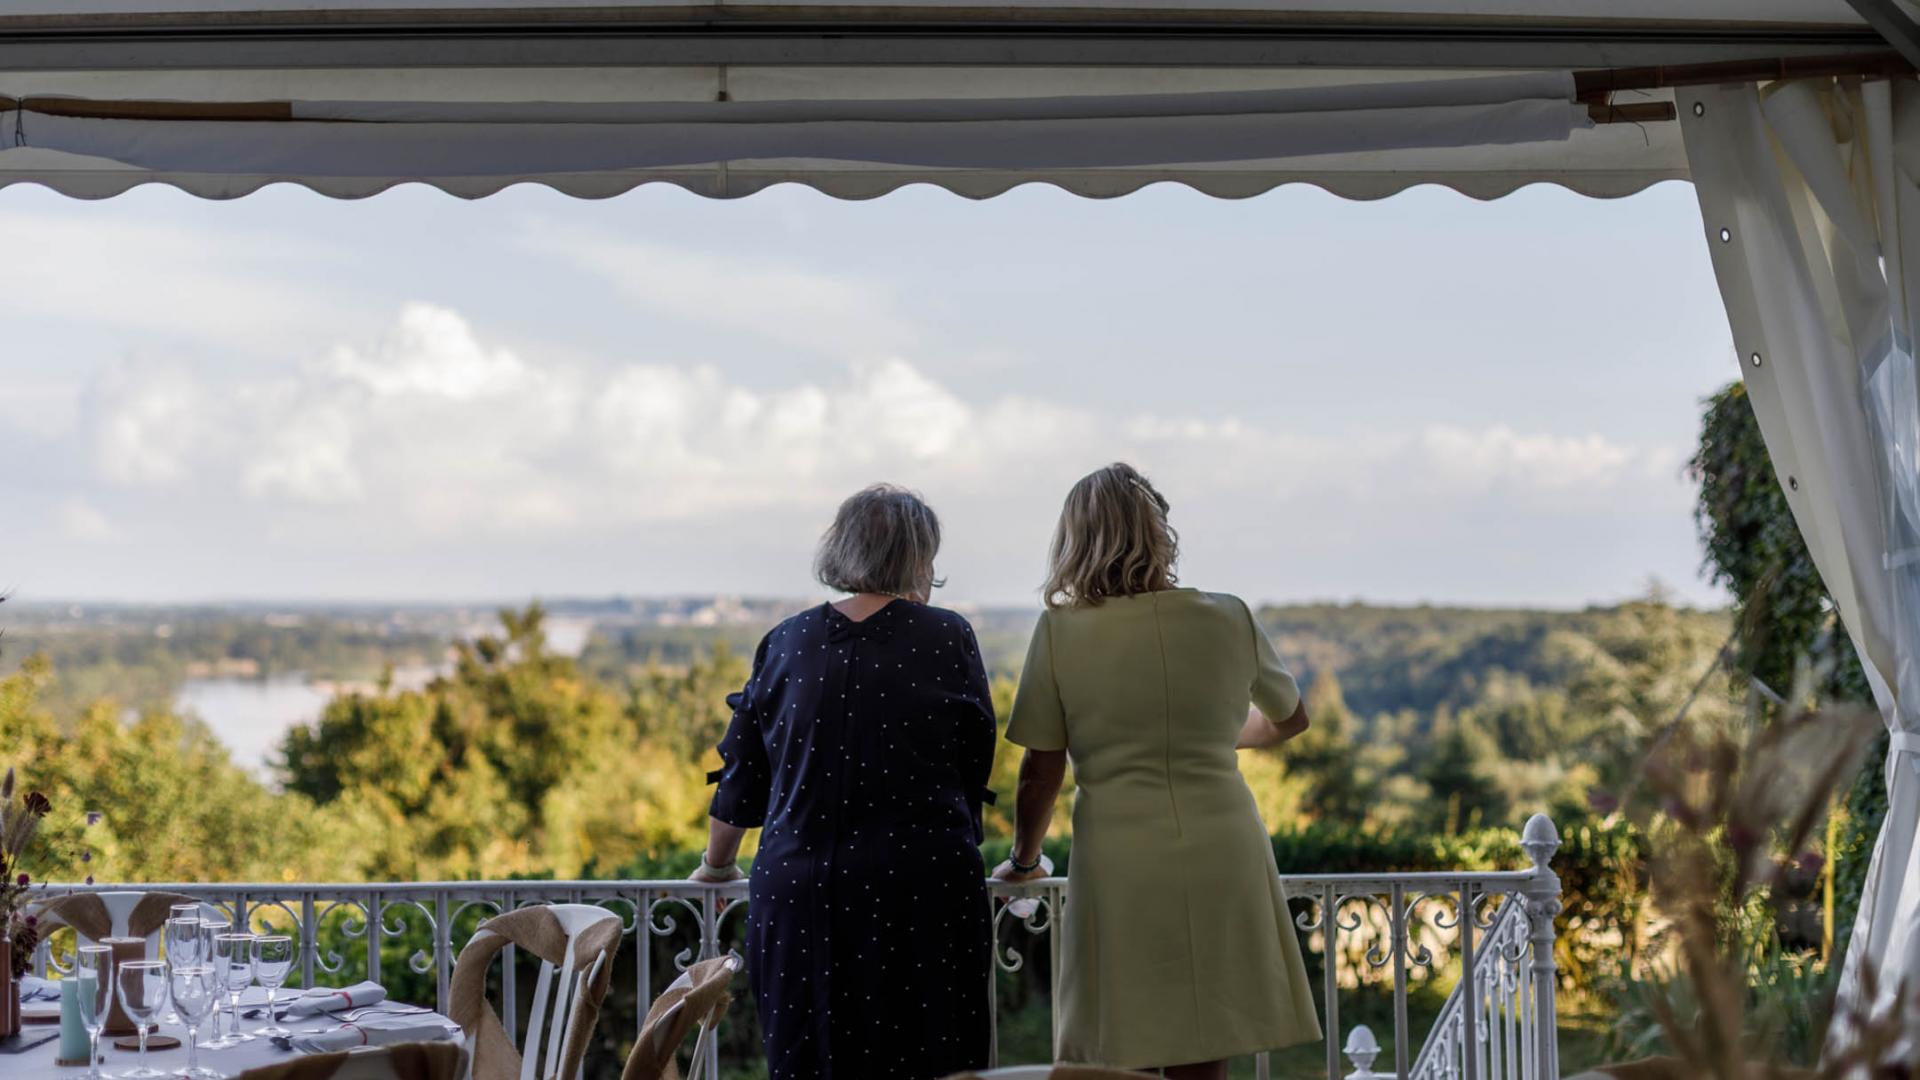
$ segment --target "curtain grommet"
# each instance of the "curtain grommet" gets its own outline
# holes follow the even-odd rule
[[[1788,478],[1788,485],[1790,490],[1796,491],[1800,488],[1796,477],[1790,476]]]
[[[1729,228],[1722,227],[1719,231],[1719,238],[1722,243],[1729,243],[1732,238],[1732,234]]]
[[[1693,114],[1697,117],[1704,116],[1706,110],[1703,102],[1695,102],[1692,107]]]
[[[1750,354],[1750,362],[1753,367],[1758,368],[1763,365],[1763,359],[1760,353],[1754,352]]]

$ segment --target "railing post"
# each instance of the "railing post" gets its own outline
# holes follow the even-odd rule
[[[1462,882],[1458,893],[1459,905],[1456,924],[1459,928],[1462,962],[1460,1001],[1462,1008],[1462,1066],[1467,1080],[1479,1080],[1481,1075],[1478,1050],[1480,996],[1475,937],[1477,926],[1473,908],[1475,893],[1470,883]]]
[[[1408,1009],[1408,976],[1407,963],[1410,940],[1405,886],[1395,882],[1389,888],[1388,934],[1392,950],[1393,982],[1393,1008],[1395,1076],[1401,1080],[1407,1080],[1410,1073],[1410,1048],[1411,1036]]]
[[[1333,885],[1325,885],[1321,893],[1321,925],[1323,956],[1323,975],[1325,1042],[1328,1077],[1338,1076],[1340,1067],[1337,1034],[1339,1026],[1338,975],[1339,942],[1338,906],[1340,898]]]
[[[636,1038],[644,1026],[653,1001],[651,991],[652,975],[651,958],[652,940],[648,893],[637,890],[632,894],[635,914],[634,936],[635,944],[636,988]]]
[[[1534,996],[1534,1021],[1536,1029],[1534,1075],[1539,1080],[1559,1080],[1556,1003],[1557,966],[1554,957],[1555,930],[1554,921],[1562,908],[1560,881],[1549,865],[1561,842],[1557,830],[1546,814],[1535,814],[1525,825],[1520,845],[1533,864],[1533,877],[1523,889],[1528,920],[1531,961],[1530,971]]]
[[[381,937],[384,914],[382,893],[373,890],[369,895],[366,911],[367,918],[366,931],[366,946],[367,980],[373,982],[379,982],[381,977]]]
[[[517,947],[509,942],[501,951],[502,1022],[508,1041],[515,1045],[519,1045],[517,994]],[[518,894],[511,888],[502,892],[501,912],[506,913],[516,909],[520,901]]]
[[[451,916],[451,903],[448,891],[438,887],[434,892],[434,955],[437,1010],[443,1014],[450,1012],[451,967],[453,962]]]
[[[315,892],[308,891],[301,893],[301,975],[303,988],[315,987],[315,972],[318,943],[316,922],[318,915]]]
[[[999,1067],[999,1028],[998,1015],[999,999],[998,992],[999,952],[1000,948],[998,930],[999,924],[996,917],[996,899],[990,894],[987,901],[988,911],[987,918],[990,934],[991,946],[987,968],[987,986],[989,1018],[989,1043],[987,1064],[990,1069]]]
[[[719,888],[715,887],[706,892],[704,907],[705,921],[702,958],[712,958],[720,956],[720,925],[723,908],[723,902]],[[705,1050],[707,1067],[705,1076],[718,1080],[720,1073],[720,1060],[718,1039],[707,1040]]]

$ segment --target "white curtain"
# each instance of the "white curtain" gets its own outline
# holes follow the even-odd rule
[[[1890,807],[1874,851],[1842,977],[1842,1006],[1863,1005],[1861,975],[1870,963],[1884,1002],[1901,981],[1920,989],[1920,737],[1920,421],[1913,347],[1920,283],[1920,83],[1901,80],[1835,84],[1831,80],[1697,89],[1680,94],[1681,121],[1704,224],[1752,404],[1792,511],[1862,660],[1893,744],[1885,768]]]

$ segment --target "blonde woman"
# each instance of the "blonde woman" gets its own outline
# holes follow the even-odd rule
[[[1230,1058],[1316,1040],[1320,1029],[1268,836],[1237,766],[1236,749],[1275,746],[1308,727],[1298,688],[1241,599],[1176,587],[1177,536],[1168,519],[1169,502],[1133,467],[1117,463],[1080,479],[1068,495],[1052,543],[1044,609],[1029,648],[1006,738],[1027,749],[1019,773],[1013,857],[994,872],[1003,881],[1040,877],[1040,852],[1070,755],[1077,781],[1056,1050],[1059,1061],[1162,1070],[1173,1080],[1223,1079]]]

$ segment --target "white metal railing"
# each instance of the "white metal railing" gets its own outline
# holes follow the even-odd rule
[[[1559,843],[1551,821],[1538,814],[1527,825],[1522,841],[1533,867],[1522,871],[1282,875],[1282,886],[1299,908],[1294,923],[1320,951],[1327,1076],[1341,1076],[1340,991],[1364,985],[1369,972],[1392,971],[1393,1071],[1373,1073],[1372,1033],[1356,1027],[1346,1045],[1357,1077],[1392,1076],[1424,1080],[1558,1080],[1554,994],[1553,921],[1559,910],[1559,881],[1548,864]],[[746,882],[717,885],[678,880],[510,881],[347,884],[181,884],[49,886],[38,895],[154,889],[186,894],[225,911],[237,926],[288,933],[299,942],[298,983],[307,986],[334,980],[349,967],[349,954],[363,953],[365,978],[381,981],[383,944],[426,938],[403,963],[415,976],[433,975],[437,1007],[447,1010],[454,957],[482,920],[506,910],[541,903],[595,903],[619,912],[633,951],[637,1025],[670,972],[655,972],[653,939],[678,937],[685,945],[672,960],[675,969],[720,953],[746,908]],[[992,881],[996,966],[1007,972],[1022,970],[1026,954],[1006,940],[1012,934],[1046,935],[1055,990],[1060,969],[1060,935],[1050,932],[1063,911],[1068,879],[1050,878],[1016,886]],[[1408,992],[1416,976],[1434,977],[1454,950],[1461,956],[1460,979],[1414,1059]],[[509,1037],[517,1040],[517,982],[512,946],[506,948],[501,969],[501,1009]],[[34,965],[43,974],[67,970],[66,962],[43,940]],[[995,1007],[993,1063],[999,1064],[998,979],[989,979]],[[709,1075],[717,1075],[718,1045],[710,1048]],[[1269,1071],[1264,1056],[1256,1060],[1256,1075],[1265,1080]],[[1050,995],[1058,1029],[1058,994]]]

